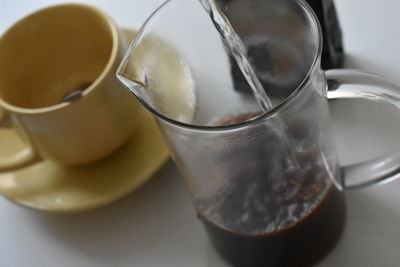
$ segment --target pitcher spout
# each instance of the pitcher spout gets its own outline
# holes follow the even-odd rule
[[[191,71],[186,62],[173,45],[162,39],[156,34],[142,32],[136,39],[129,48],[117,72],[117,77],[143,104],[147,108],[156,115],[166,117],[170,119],[186,123],[190,123],[192,118],[195,105],[195,101],[194,84]]]

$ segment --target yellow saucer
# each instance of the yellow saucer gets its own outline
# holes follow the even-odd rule
[[[149,113],[143,110],[140,115],[142,117],[138,128],[130,140],[121,148],[106,158],[95,163],[79,167],[66,167],[49,160],[45,160],[32,166],[12,172],[0,173],[0,193],[12,201],[27,207],[43,211],[52,212],[69,213],[83,211],[96,208],[112,202],[133,191],[146,182],[168,157],[168,152],[159,133],[157,126]],[[14,130],[0,129],[0,158],[7,157],[24,147]],[[122,30],[128,44],[131,42],[136,32],[129,30]]]
[[[66,167],[50,160],[46,160],[34,165],[17,171],[0,174],[0,192],[11,200],[26,207],[49,212],[75,212],[87,210],[102,206],[118,199],[134,190],[147,181],[168,157],[168,152],[162,140],[156,124],[150,114],[143,110],[141,114],[141,120],[138,128],[131,139],[121,148],[103,160],[79,167]],[[1,150],[0,157],[5,156],[22,144],[13,130],[0,130],[0,144]]]

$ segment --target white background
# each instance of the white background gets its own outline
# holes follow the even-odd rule
[[[93,266],[184,267],[206,267],[223,266],[211,247],[201,225],[196,218],[189,199],[184,190],[176,169],[169,161],[144,187],[114,204],[98,210],[78,215],[51,215],[29,210],[15,205],[4,199],[0,199],[0,266],[14,267]],[[400,181],[382,186],[348,193],[348,215],[345,233],[336,248],[318,266],[400,266]],[[380,73],[400,84],[400,15],[400,0],[335,0],[344,33],[347,57],[346,66]],[[395,110],[375,104],[351,101],[335,101],[332,108],[340,158],[343,163],[355,162],[379,153],[399,148],[400,138],[400,117]],[[146,18],[162,1],[150,0],[90,0],[82,1],[100,7],[112,16],[122,28],[138,28]],[[41,7],[66,1],[34,0],[0,0],[0,33],[22,16]]]

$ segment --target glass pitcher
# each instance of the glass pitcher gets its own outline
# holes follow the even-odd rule
[[[231,23],[247,48],[247,56],[273,104],[272,108],[266,112],[262,111],[242,73],[218,33],[218,25],[209,18],[216,14],[206,12],[198,0],[169,0],[158,8],[145,23],[120,65],[117,76],[154,116],[172,156],[183,176],[199,217],[204,224],[215,247],[222,257],[235,266],[306,266],[317,261],[335,245],[344,227],[346,207],[343,191],[389,181],[399,177],[399,154],[393,154],[351,166],[339,166],[331,130],[328,98],[361,98],[399,106],[400,92],[398,87],[375,75],[353,70],[331,70],[324,73],[320,65],[322,42],[321,30],[315,15],[309,6],[302,0],[241,0],[229,1],[224,14],[235,13],[235,19]]]

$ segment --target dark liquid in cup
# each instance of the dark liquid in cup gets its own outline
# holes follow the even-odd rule
[[[316,262],[332,249],[338,240],[344,228],[346,213],[344,194],[335,187],[324,171],[324,167],[314,163],[319,157],[317,149],[310,149],[303,155],[298,155],[299,168],[279,178],[266,176],[265,179],[257,179],[256,184],[249,173],[247,176],[245,171],[238,171],[237,177],[232,177],[233,183],[224,195],[223,200],[205,212],[201,212],[199,216],[206,228],[215,247],[221,256],[236,267],[308,266]],[[256,155],[263,155],[256,149],[262,146],[262,140],[247,149],[248,157],[254,160]],[[252,114],[228,118],[220,121],[221,124],[229,124],[248,119]],[[259,174],[275,165],[263,157],[262,162],[266,161],[265,167],[256,165],[258,169],[253,172],[260,178]],[[288,135],[299,134],[299,127],[288,125]],[[239,159],[237,164],[231,164],[240,167]]]

